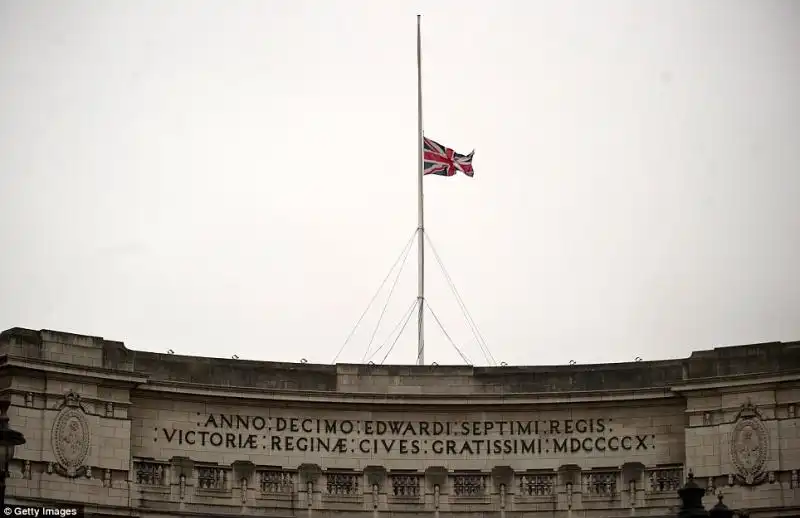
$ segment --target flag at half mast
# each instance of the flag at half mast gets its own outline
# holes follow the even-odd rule
[[[467,155],[460,154],[428,138],[424,138],[423,161],[423,175],[431,174],[445,176],[454,176],[458,170],[470,177],[474,176],[472,163],[474,150]]]

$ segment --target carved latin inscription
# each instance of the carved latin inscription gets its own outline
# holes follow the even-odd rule
[[[614,433],[612,418],[511,421],[369,421],[299,417],[255,416],[232,414],[210,414],[202,417],[198,412],[196,428],[156,427],[154,441],[192,448],[217,448],[256,451],[277,455],[315,453],[344,455],[457,456],[517,456],[526,457],[554,455],[567,456],[622,454],[653,452],[656,448],[656,437],[652,434]]]

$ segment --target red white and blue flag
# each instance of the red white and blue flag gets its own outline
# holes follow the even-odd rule
[[[424,138],[423,161],[423,175],[431,174],[445,176],[454,176],[458,170],[470,177],[474,176],[472,162],[474,150],[467,155],[457,153],[452,149],[446,147],[428,138]]]

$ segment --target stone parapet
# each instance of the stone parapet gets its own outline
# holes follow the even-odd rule
[[[217,387],[231,387],[269,391],[302,391],[420,395],[433,394],[514,394],[595,391],[618,391],[669,387],[691,381],[713,378],[800,372],[800,342],[776,342],[719,348],[695,352],[686,359],[608,364],[553,366],[504,366],[500,367],[363,365],[345,364],[327,365],[205,358],[130,350],[121,342],[47,330],[37,331],[14,327],[0,334],[0,353],[19,358],[131,373],[155,382],[176,382]]]

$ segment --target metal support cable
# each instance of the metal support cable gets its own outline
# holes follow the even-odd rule
[[[467,323],[487,362],[496,365],[497,363],[479,329],[462,298],[435,247],[430,237],[429,232],[425,232],[425,237],[432,250],[434,257],[439,265],[448,284],[459,305],[463,315]]]
[[[413,246],[409,245],[406,249],[399,269],[392,284],[381,312],[369,340],[368,345],[362,357],[362,363],[364,362],[373,344],[375,336],[379,328],[388,307],[389,303],[403,271],[407,263],[407,259]]]
[[[385,361],[389,355],[392,351],[407,325],[410,320],[417,305],[419,301],[415,299],[414,303],[413,303],[403,321],[402,326],[400,329],[391,346],[384,356],[381,361],[381,366]],[[388,338],[387,341],[388,344]]]
[[[427,307],[436,322],[439,326],[446,338],[461,357],[467,365],[473,365],[469,359],[461,350],[452,339],[435,313],[429,303]]]
[[[416,237],[418,231],[416,228],[413,233],[397,258],[376,292],[363,312],[333,359],[332,363],[336,363],[336,362],[340,355],[355,333],[355,332],[381,291],[402,257],[408,255],[408,251],[412,245],[414,237]]]

